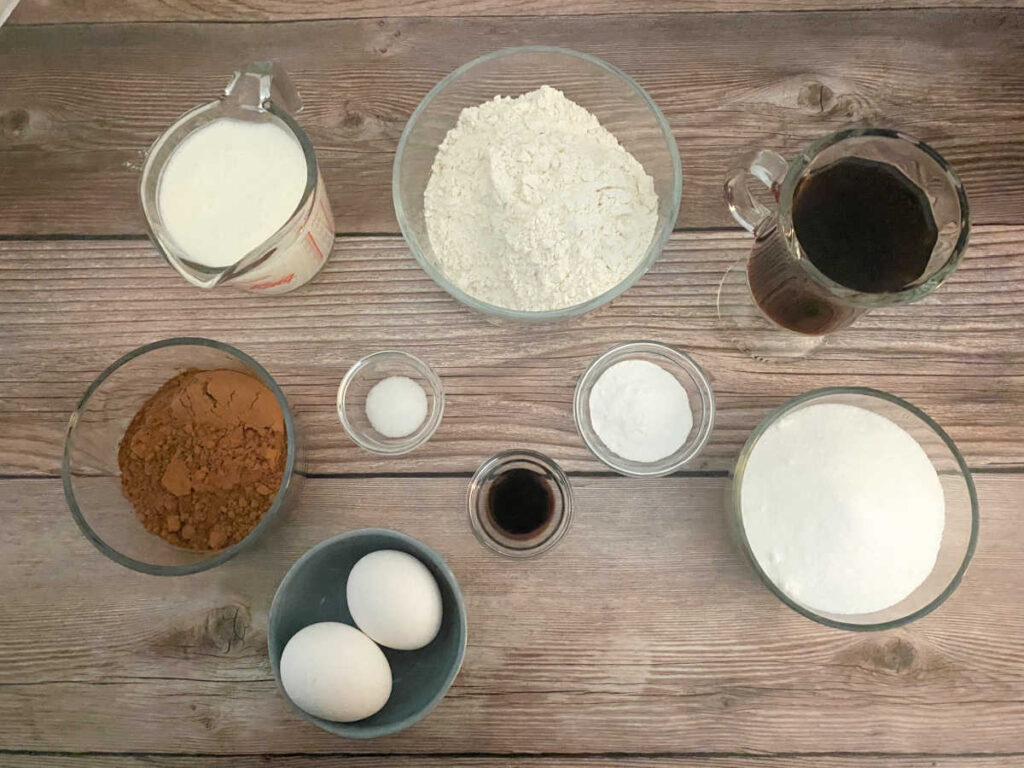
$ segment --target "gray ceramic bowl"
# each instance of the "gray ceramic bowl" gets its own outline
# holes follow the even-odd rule
[[[316,545],[297,560],[279,585],[270,610],[268,634],[269,656],[276,681],[285,699],[279,668],[282,651],[290,638],[303,627],[316,622],[335,621],[355,626],[347,606],[345,587],[351,568],[364,555],[380,549],[400,550],[416,557],[433,573],[441,592],[443,609],[442,625],[436,638],[424,648],[412,651],[382,649],[391,666],[393,683],[391,696],[384,708],[369,718],[349,723],[333,722],[310,715],[288,701],[302,717],[324,730],[346,738],[373,738],[400,731],[421,719],[439,703],[453,682],[462,664],[467,640],[467,626],[464,602],[456,579],[440,556],[420,541],[395,531],[384,529],[363,529],[341,534]]]

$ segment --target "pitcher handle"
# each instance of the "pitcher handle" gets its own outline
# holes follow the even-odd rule
[[[275,61],[256,61],[248,64],[240,70],[235,72],[224,92],[224,99],[242,108],[263,111],[271,101],[276,105],[293,114],[301,112],[303,105],[299,94],[284,68]]]
[[[772,150],[762,149],[752,155],[747,164],[731,171],[726,179],[724,187],[726,201],[730,211],[735,220],[748,231],[754,232],[763,221],[772,215],[773,211],[753,198],[749,188],[749,177],[753,176],[763,183],[777,199],[779,186],[788,171],[788,163],[785,158]]]

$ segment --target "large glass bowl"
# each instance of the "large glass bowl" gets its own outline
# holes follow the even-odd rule
[[[196,573],[221,564],[252,545],[273,523],[293,494],[297,447],[294,420],[283,393],[267,372],[251,357],[228,345],[201,338],[173,338],[138,347],[111,365],[89,386],[72,415],[66,433],[62,465],[62,477],[65,496],[73,516],[81,531],[101,552],[125,567],[149,574],[174,576]],[[229,548],[213,551],[197,551],[176,547],[146,530],[137,518],[130,502],[122,495],[118,448],[124,432],[143,403],[172,377],[188,369],[221,369],[239,370],[257,378],[273,392],[284,414],[287,442],[286,460],[281,485],[267,513],[245,538]]]
[[[496,320],[548,322],[584,314],[614,299],[643,276],[659,255],[673,229],[681,200],[682,176],[677,146],[669,125],[653,100],[631,77],[607,63],[589,55],[555,47],[529,46],[495,51],[463,65],[439,82],[417,107],[403,131],[394,161],[392,193],[396,215],[402,232],[415,258],[431,278],[461,303]],[[493,305],[470,296],[448,280],[438,266],[427,234],[424,212],[424,194],[437,150],[464,108],[478,105],[498,95],[518,96],[538,88],[545,84],[563,91],[568,98],[590,111],[642,165],[652,178],[659,201],[657,227],[647,250],[634,271],[611,289],[583,303],[551,311],[521,311]]]
[[[967,568],[976,546],[979,522],[978,500],[970,471],[953,441],[928,415],[899,397],[874,389],[854,387],[829,387],[808,392],[791,400],[768,415],[752,434],[742,450],[732,477],[729,494],[732,529],[758,577],[781,601],[804,616],[830,627],[851,630],[882,630],[902,626],[926,615],[943,603],[957,588]],[[740,490],[747,461],[758,441],[768,428],[785,416],[803,408],[823,403],[847,404],[869,410],[890,420],[910,434],[920,445],[934,465],[945,495],[945,524],[935,565],[923,583],[902,601],[886,609],[864,614],[828,614],[811,608],[792,598],[764,572],[753,553],[744,529]]]

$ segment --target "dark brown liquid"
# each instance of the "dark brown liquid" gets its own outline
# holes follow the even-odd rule
[[[554,496],[548,481],[541,475],[528,469],[514,468],[499,477],[491,486],[488,497],[488,512],[495,526],[506,535],[514,538],[527,539],[543,530],[551,519],[554,511]]]
[[[845,158],[809,175],[798,184],[793,201],[793,220],[796,236],[805,254],[820,271],[835,282],[862,293],[896,292],[910,285],[924,273],[937,239],[937,229],[927,197],[914,183],[893,166],[860,158]]]
[[[882,293],[902,290],[921,277],[925,271],[937,238],[937,230],[926,195],[898,170],[883,163],[857,158],[845,158],[810,174],[798,184],[793,200],[794,229],[803,252],[818,270],[838,284],[862,293]],[[774,226],[758,234],[748,266],[748,278],[752,294],[762,311],[775,322],[793,331],[815,335],[830,333],[851,323],[860,311],[838,299],[811,279],[789,253],[784,239]]]

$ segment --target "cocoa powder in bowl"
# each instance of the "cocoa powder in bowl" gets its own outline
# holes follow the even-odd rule
[[[218,550],[237,544],[256,526],[273,502],[282,481],[287,450],[287,440],[283,412],[273,392],[258,379],[236,370],[189,370],[169,380],[141,406],[123,436],[118,453],[123,492],[146,529],[177,546],[198,550]]]

